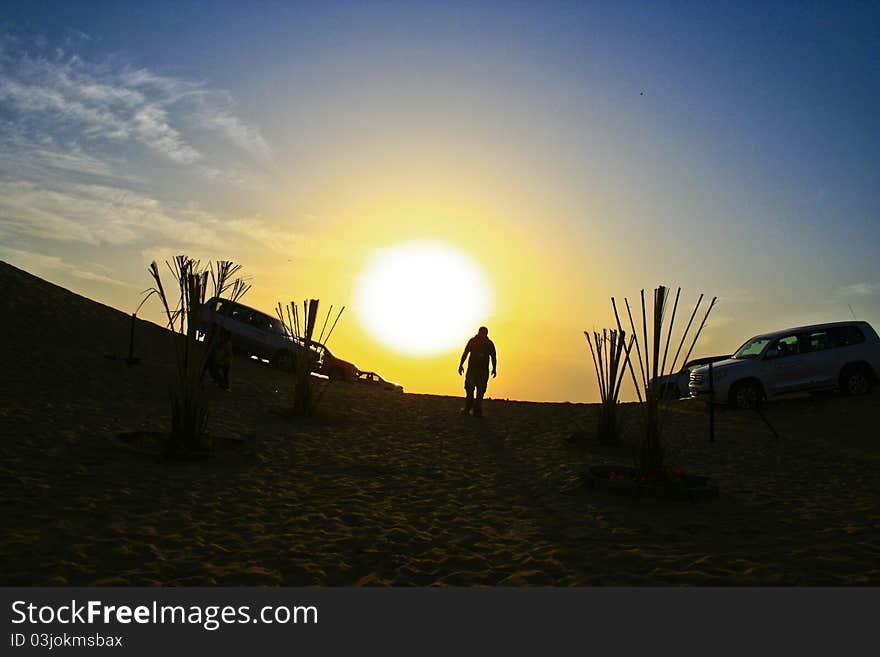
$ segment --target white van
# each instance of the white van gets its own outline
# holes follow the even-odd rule
[[[690,373],[689,396],[721,403],[728,403],[739,408],[754,408],[761,400],[786,393],[838,389],[849,395],[866,394],[877,381],[880,370],[880,339],[875,331],[867,322],[851,321],[792,328],[752,337],[741,346],[731,358],[713,364],[713,380],[710,387],[708,366],[701,367]]]

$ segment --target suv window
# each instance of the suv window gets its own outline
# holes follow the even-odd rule
[[[250,318],[250,323],[257,328],[266,331],[272,331],[274,328],[274,321],[268,316],[259,312],[253,312]]]
[[[248,322],[250,318],[251,312],[249,309],[239,305],[233,305],[228,308],[225,314],[234,320],[241,322]]]
[[[778,353],[778,357],[785,357],[800,354],[799,340],[797,335],[790,335],[778,339],[776,346]]]
[[[848,346],[862,343],[865,341],[865,337],[861,330],[856,326],[850,325],[851,326],[836,327],[832,328],[831,332],[835,339],[837,346]]]
[[[739,359],[758,358],[771,338],[764,337],[757,337],[750,340],[736,351],[732,358]]]
[[[804,349],[809,352],[820,351],[828,349],[836,344],[830,332],[826,330],[817,330],[804,335]]]
[[[220,299],[216,299],[208,305],[209,311],[219,314],[225,314],[228,304],[226,304],[224,300]]]

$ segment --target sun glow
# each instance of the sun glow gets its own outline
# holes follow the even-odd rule
[[[424,356],[443,353],[461,346],[487,317],[492,305],[490,286],[483,273],[474,261],[458,250],[436,242],[412,242],[380,250],[357,281],[355,293],[355,314],[366,331],[375,339],[396,352]]]

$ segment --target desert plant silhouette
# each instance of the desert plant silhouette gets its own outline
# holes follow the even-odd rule
[[[285,329],[297,346],[293,363],[295,382],[293,414],[306,416],[313,415],[326,389],[326,382],[319,393],[315,393],[311,374],[318,366],[321,355],[318,350],[325,346],[346,307],[341,307],[325,337],[325,332],[333,310],[332,304],[326,316],[317,340],[314,339],[319,303],[318,299],[303,300],[301,315],[297,302],[291,301],[287,306],[277,303],[276,313]]]
[[[640,341],[628,299],[624,299],[636,350],[639,372],[638,380],[631,357],[626,360],[642,411],[644,431],[635,456],[637,470],[642,477],[661,478],[665,476],[665,460],[666,452],[662,439],[662,415],[666,407],[660,404],[666,396],[666,388],[671,377],[665,376],[675,371],[679,356],[704,298],[701,294],[688,321],[668,370],[666,364],[681,292],[681,287],[677,291],[670,320],[666,329],[665,346],[663,346],[664,322],[669,289],[661,285],[654,290],[651,339],[649,343],[645,290],[641,290],[642,332]],[[713,297],[687,351],[683,362],[687,362],[718,298]],[[612,305],[619,333],[623,331],[615,299],[611,297]]]
[[[147,298],[156,295],[161,301],[167,320],[167,327],[171,332],[174,352],[175,376],[169,390],[172,408],[172,427],[165,451],[168,456],[185,456],[205,448],[208,407],[203,385],[207,353],[204,343],[199,340],[203,308],[210,275],[216,297],[228,293],[239,299],[251,287],[240,278],[230,279],[242,269],[230,261],[218,261],[203,267],[199,261],[184,255],[179,255],[166,263],[174,281],[172,289],[163,285],[158,264],[154,260],[148,269],[155,285],[144,292]]]
[[[598,438],[601,443],[611,445],[620,444],[620,424],[618,415],[619,393],[629,359],[635,336],[631,336],[627,346],[625,332],[612,329],[603,329],[601,334],[594,330],[592,341],[589,332],[584,331],[591,353],[599,387],[601,402],[598,420]]]

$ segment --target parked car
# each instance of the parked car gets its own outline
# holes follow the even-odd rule
[[[202,323],[206,333],[210,324],[215,324],[228,330],[231,335],[232,347],[236,352],[269,360],[272,364],[284,369],[291,369],[298,353],[302,353],[302,348],[293,338],[278,319],[241,303],[217,297],[213,297],[206,302],[203,309]]]
[[[293,369],[297,359],[306,353],[303,343],[289,333],[282,322],[276,318],[239,302],[213,297],[205,303],[202,320],[205,330],[212,323],[226,328],[231,334],[233,349],[240,353],[265,359],[277,367],[287,370]],[[326,375],[332,380],[355,381],[358,370],[355,365],[333,355],[325,345],[313,341],[309,353],[313,372]]]
[[[403,392],[403,386],[392,382],[388,382],[375,372],[358,372],[357,377],[357,382],[395,392]]]
[[[317,373],[325,375],[331,380],[338,381],[355,382],[359,371],[356,365],[335,356],[332,353],[325,345],[312,341],[312,350],[316,353],[317,357],[316,364],[313,370]]]
[[[677,372],[658,377],[652,381],[652,385],[656,385],[665,386],[663,393],[665,397],[675,399],[689,396],[689,388],[690,374],[699,367],[724,360],[729,359],[731,355],[724,355],[704,357],[693,359],[689,361]]]
[[[875,331],[867,322],[852,321],[812,325],[788,329],[751,337],[730,358],[713,364],[713,402],[728,403],[739,408],[753,408],[764,399],[785,393],[837,389],[846,394],[854,395],[867,393],[878,381],[880,370],[880,339]],[[695,369],[690,375],[689,388],[690,396],[710,400],[710,383],[708,379],[708,366]]]

